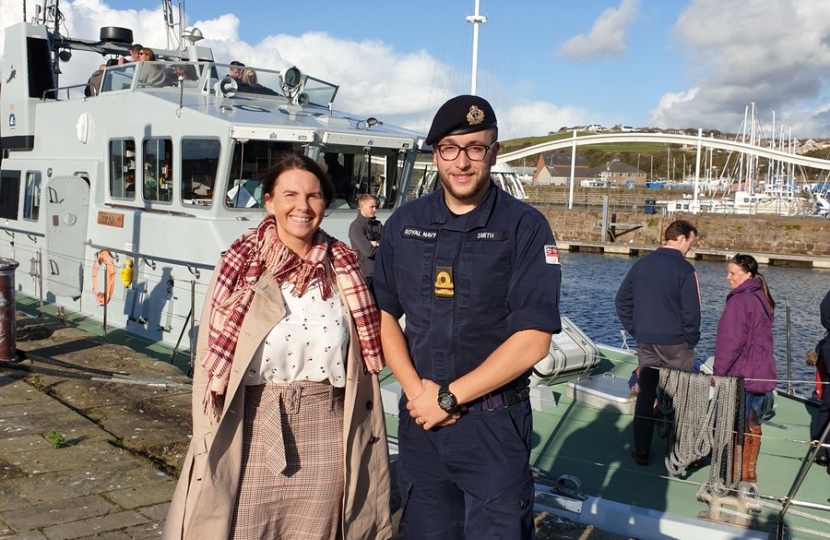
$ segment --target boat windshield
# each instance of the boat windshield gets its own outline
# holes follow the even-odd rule
[[[100,92],[107,92],[132,89],[134,84],[136,88],[156,88],[182,85],[185,88],[204,89],[213,93],[219,91],[221,82],[231,79],[236,85],[235,93],[260,97],[294,97],[292,89],[284,86],[281,72],[277,70],[254,68],[209,62],[178,62],[154,61],[152,62],[135,62],[107,67],[104,71],[100,85]],[[303,74],[300,82],[305,102],[326,107],[334,102],[339,86]]]
[[[343,146],[328,146],[315,157],[334,183],[335,199],[329,208],[357,208],[357,198],[363,193],[370,193],[376,196],[379,209],[390,208],[394,206],[403,176],[404,159],[402,154],[393,149],[375,149],[365,153],[362,148]],[[273,164],[276,156],[279,152],[293,149],[289,143],[258,140],[236,140],[229,172],[225,201],[226,207],[241,210],[263,208],[262,179]]]

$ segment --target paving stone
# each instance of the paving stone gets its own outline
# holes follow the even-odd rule
[[[129,462],[134,458],[124,450],[114,448],[109,444],[101,442],[92,442],[88,444],[79,444],[58,449],[48,446],[27,452],[18,458],[14,464],[31,475],[81,468],[99,467],[108,462],[113,467],[122,462]]]
[[[172,488],[167,485],[172,482],[169,476],[149,466],[138,467],[131,459],[117,464],[105,462],[90,466],[51,473],[38,474],[18,480],[14,487],[15,491],[31,503],[35,504],[87,495],[104,494],[106,498],[122,508],[131,508],[153,504],[168,500],[172,494]],[[138,502],[129,505],[121,504],[121,500],[129,502],[131,498],[124,493],[137,493]]]
[[[122,531],[131,540],[158,540],[161,536],[162,521],[151,521],[142,525],[136,525],[135,527],[131,527]]]
[[[19,493],[15,488],[16,484],[20,481],[17,479],[0,481],[0,514],[1,514],[9,510],[13,510],[31,506],[31,504],[26,497]]]
[[[15,534],[8,536],[0,536],[0,540],[47,540],[46,536],[44,536],[40,531],[34,530],[32,531],[26,531],[21,533]]]
[[[3,519],[14,531],[26,531],[63,524],[105,515],[117,510],[112,504],[97,496],[87,496],[50,502],[39,505],[33,505],[25,508],[3,512]]]
[[[156,521],[162,524],[166,516],[170,505],[169,500],[166,503],[135,509],[140,513],[152,521]]]
[[[112,502],[122,508],[127,509],[134,509],[162,503],[170,501],[174,489],[177,481],[164,474],[165,481],[143,485],[131,488],[114,490],[106,493],[105,497]]]
[[[134,511],[125,511],[76,521],[59,525],[42,528],[44,535],[50,540],[69,540],[118,530],[148,522],[147,518]]]

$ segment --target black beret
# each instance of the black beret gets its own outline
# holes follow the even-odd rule
[[[450,99],[440,107],[435,116],[425,142],[428,145],[433,145],[446,136],[451,135],[471,133],[493,128],[497,128],[497,122],[495,114],[490,104],[483,98],[473,95],[461,95]]]

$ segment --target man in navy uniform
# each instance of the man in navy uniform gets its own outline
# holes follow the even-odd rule
[[[425,143],[432,146],[442,188],[400,207],[386,222],[376,260],[374,284],[381,315],[381,336],[385,358],[404,391],[400,405],[398,474],[403,508],[401,528],[408,539],[532,539],[534,482],[528,465],[533,421],[528,396],[528,376],[532,366],[549,352],[551,334],[560,331],[559,296],[561,277],[558,253],[549,223],[537,210],[515,199],[490,181],[490,171],[499,150],[496,116],[486,99],[464,94],[449,100],[437,111]],[[405,333],[398,321],[405,314]]]

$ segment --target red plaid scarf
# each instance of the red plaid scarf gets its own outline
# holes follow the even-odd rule
[[[364,361],[368,370],[374,373],[380,372],[384,366],[379,335],[379,312],[363,278],[355,252],[342,242],[319,230],[315,234],[310,252],[302,259],[279,241],[275,217],[269,215],[256,228],[237,239],[224,254],[217,270],[218,274],[211,302],[211,319],[209,323],[208,352],[200,364],[209,371],[209,377],[205,405],[210,404],[209,393],[220,381],[226,387],[242,324],[254,296],[253,287],[265,271],[280,284],[293,283],[292,296],[301,297],[310,284],[317,278],[324,300],[333,295],[334,272],[346,284],[343,292],[357,330]]]

